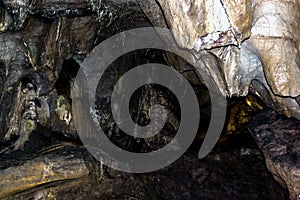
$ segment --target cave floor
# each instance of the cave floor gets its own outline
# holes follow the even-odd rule
[[[5,199],[111,199],[245,199],[288,199],[288,191],[281,187],[274,179],[266,167],[263,156],[256,145],[247,130],[245,133],[231,138],[227,141],[217,145],[211,153],[203,159],[199,160],[196,155],[201,141],[195,141],[189,150],[179,159],[170,166],[155,172],[144,174],[132,174],[120,172],[106,167],[100,180],[96,178],[95,174],[82,178],[74,180],[57,182],[36,187],[8,197]]]

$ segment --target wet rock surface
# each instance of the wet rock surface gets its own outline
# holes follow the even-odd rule
[[[11,195],[5,197],[5,199],[233,199],[270,199],[283,200],[288,199],[288,192],[279,185],[265,167],[263,156],[248,133],[245,133],[229,140],[225,143],[217,145],[215,149],[204,159],[200,160],[197,157],[198,145],[199,141],[195,141],[195,144],[178,160],[168,167],[155,172],[144,174],[130,174],[117,171],[103,166],[97,170],[90,170],[88,176],[74,180],[62,181],[58,181],[42,185]],[[59,171],[62,172],[71,165],[76,169],[81,167],[83,162],[66,162],[59,165]],[[78,155],[86,155],[85,151],[82,149],[76,153],[70,154],[76,156],[72,159],[78,159]],[[57,152],[53,151],[51,156],[64,157],[65,160],[71,155],[60,154],[56,155]],[[71,151],[70,146],[65,146],[63,149]],[[23,174],[27,175],[30,169],[26,169]],[[73,174],[80,175],[79,171],[75,170]],[[82,170],[82,175],[85,175],[86,170]],[[18,167],[10,167],[13,169],[18,169]],[[83,167],[83,169],[92,169]],[[42,156],[37,159],[44,158]]]
[[[275,178],[281,185],[289,190],[291,199],[295,199],[299,198],[300,190],[300,124],[298,120],[288,118],[282,115],[278,115],[273,111],[269,110],[265,110],[256,116],[254,118],[249,126],[249,128],[258,145],[262,151],[266,160],[266,164],[268,168]]]

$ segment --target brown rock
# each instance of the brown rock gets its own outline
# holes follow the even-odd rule
[[[53,146],[53,147],[40,152],[42,154],[38,157],[34,158],[25,161],[20,158],[16,158],[10,161],[9,165],[10,167],[0,171],[0,180],[1,178],[0,187],[0,198],[37,186],[44,184],[62,180],[68,180],[86,176],[92,171],[91,165],[93,160],[90,154],[81,147],[77,146],[77,147],[61,144],[61,146]],[[8,158],[5,162],[9,162]]]

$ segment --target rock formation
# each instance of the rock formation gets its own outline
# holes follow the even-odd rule
[[[203,54],[212,59],[207,61],[207,76],[211,77],[223,95],[228,97],[245,96],[250,92],[255,94],[263,100],[267,106],[281,114],[300,120],[300,5],[300,1],[254,0],[222,0],[218,1],[208,0],[141,0],[137,1],[115,0],[51,0],[47,1],[13,0],[3,0],[0,5],[0,141],[12,144],[12,148],[3,146],[2,152],[20,149],[29,138],[31,133],[36,131],[49,132],[60,132],[71,138],[77,138],[71,109],[70,88],[75,75],[72,69],[77,71],[80,63],[94,47],[108,37],[127,29],[147,26],[166,27],[174,31],[174,38],[180,47],[192,53],[199,60]],[[292,195],[300,193],[299,187],[288,186]],[[171,55],[165,54],[166,60],[170,63],[175,62]],[[275,162],[266,155],[267,162]],[[71,72],[63,75],[62,70],[67,70]],[[296,171],[299,178],[299,165]],[[262,147],[265,154],[269,155],[267,151]],[[61,85],[65,86],[66,92],[62,89]],[[268,169],[274,172],[274,166]],[[193,80],[192,76],[187,78]]]

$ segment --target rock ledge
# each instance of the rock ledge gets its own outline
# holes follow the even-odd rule
[[[288,189],[290,194],[291,199],[300,199],[300,189],[300,121],[277,114],[273,111],[268,110],[264,110],[256,116],[254,118],[250,124],[249,129],[252,135],[255,139],[258,145],[262,151],[265,157],[267,167],[273,175],[276,180],[284,187]]]

